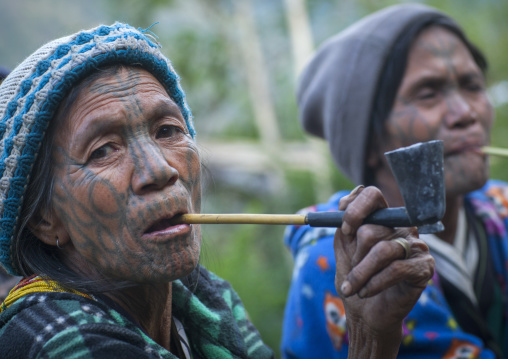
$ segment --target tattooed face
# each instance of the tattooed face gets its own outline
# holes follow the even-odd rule
[[[53,157],[55,169],[55,187],[52,204],[66,238],[60,238],[68,264],[83,272],[98,271],[109,277],[140,282],[166,282],[185,276],[197,265],[200,249],[200,226],[172,225],[169,220],[175,215],[183,213],[196,213],[200,211],[200,162],[196,145],[189,134],[180,110],[159,82],[144,69],[128,68],[106,77],[100,77],[82,90],[72,105],[61,129],[56,135]]]
[[[480,147],[488,143],[493,119],[492,107],[486,95],[485,80],[482,72],[476,64],[467,48],[460,39],[446,29],[439,27],[430,27],[422,32],[415,40],[410,50],[405,74],[398,91],[392,112],[385,125],[384,134],[380,141],[384,152],[396,148],[435,139],[444,141],[444,161],[447,195],[460,195],[481,187],[488,178],[488,160],[480,151]]]

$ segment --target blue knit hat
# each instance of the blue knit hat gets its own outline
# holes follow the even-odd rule
[[[179,79],[170,62],[160,51],[159,45],[146,36],[144,32],[122,23],[116,23],[111,26],[102,26],[53,41],[41,47],[11,72],[0,86],[0,174],[0,262],[9,273],[16,275],[20,274],[13,247],[26,188],[29,182],[31,171],[46,130],[60,103],[65,96],[76,83],[94,72],[99,66],[118,63],[140,66],[154,75],[165,87],[169,95],[180,108],[191,136],[195,137],[192,116],[185,99],[185,95],[179,84]]]

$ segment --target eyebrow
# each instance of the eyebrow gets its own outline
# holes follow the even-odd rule
[[[119,132],[124,122],[123,120],[123,116],[118,113],[95,117],[90,121],[88,122],[87,126],[79,129],[79,130],[71,141],[69,147],[69,151],[74,154],[81,155],[88,145],[91,139],[95,138],[101,134],[108,133]]]
[[[115,113],[101,114],[96,116],[91,119],[86,127],[80,130],[80,133],[77,134],[77,140],[71,142],[70,149],[74,149],[80,153],[84,150],[91,139],[106,133],[118,133],[125,124],[126,110],[123,108]],[[181,122],[187,130],[187,126],[185,120],[179,107],[168,99],[159,99],[150,111],[143,113],[143,115],[149,123],[166,116],[175,118]]]
[[[182,112],[179,106],[175,102],[165,98],[166,99],[161,99],[157,101],[155,108],[151,111],[147,113],[146,117],[147,117],[149,121],[155,119],[167,116],[174,117],[181,121],[185,126],[185,120],[183,116]]]
[[[463,82],[465,80],[474,80],[478,79],[482,81],[483,82],[485,82],[485,77],[483,73],[469,72],[466,73],[459,76],[459,82]]]
[[[420,88],[430,86],[435,87],[440,86],[447,82],[447,79],[442,77],[443,76],[429,76],[419,79],[418,81],[411,85],[410,90],[410,91],[419,89]]]
[[[421,78],[414,83],[410,85],[408,89],[408,93],[413,93],[419,89],[429,86],[434,88],[442,86],[448,81],[447,77],[428,75],[430,76],[425,76]],[[477,79],[484,80],[484,76],[480,73],[474,72],[475,71],[470,71],[462,74],[459,74],[458,79],[459,83],[461,83],[465,80],[472,80]]]

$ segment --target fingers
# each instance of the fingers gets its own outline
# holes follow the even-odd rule
[[[350,193],[349,195],[342,197],[339,201],[339,210],[344,210],[347,208],[348,204],[352,202],[365,187],[363,185],[359,185],[353,189]]]
[[[433,274],[434,262],[425,243],[418,239],[417,228],[407,228],[395,229],[374,225],[362,225],[364,219],[374,211],[387,207],[387,202],[378,188],[358,186],[347,196],[341,199],[339,203],[339,209],[344,211],[342,228],[337,231],[334,242],[335,255],[337,265],[336,280],[336,287],[344,298],[356,294],[362,297],[372,296],[397,284],[408,285],[415,288],[424,288]]]
[[[360,261],[375,243],[371,241],[377,238],[377,240],[388,239],[391,233],[390,230],[381,226],[377,226],[381,231],[385,231],[386,238],[383,234],[362,237],[371,239],[359,244],[357,238],[356,233],[358,229],[362,224],[364,219],[373,211],[387,206],[386,202],[378,189],[374,187],[369,187],[357,186],[349,195],[342,198],[339,203],[339,210],[344,210],[343,224],[340,230],[337,230],[334,241],[335,258],[337,263],[336,284],[342,284],[346,276],[358,261]]]
[[[416,289],[423,290],[434,273],[434,258],[429,254],[423,255],[425,256],[404,261],[398,261],[394,262],[381,272],[373,276],[358,292],[359,297],[364,298],[374,296],[384,290],[398,284],[403,283],[410,289]]]
[[[390,241],[386,240],[376,243],[357,265],[353,267],[340,287],[342,294],[346,297],[352,295],[357,294],[361,297],[368,297],[373,296],[390,287],[400,283],[403,283],[411,287],[423,289],[433,274],[434,270],[434,260],[430,254],[427,246],[424,242],[417,238],[410,236],[406,238],[410,249],[410,255],[408,259],[404,259],[406,255],[406,251],[400,244],[395,241]]]
[[[356,246],[355,251],[351,258],[351,266],[354,267],[360,263],[369,252],[375,247],[377,243],[384,241],[388,241],[393,238],[402,237],[406,237],[407,232],[403,230],[394,231],[393,229],[386,227],[374,225],[363,225],[358,230],[356,234]],[[403,256],[395,256],[392,260],[401,258]],[[397,249],[396,246],[390,246]],[[381,245],[382,248],[387,246]],[[376,250],[380,250],[377,247]]]
[[[345,235],[349,236],[354,234],[358,228],[363,222],[366,217],[376,210],[388,207],[387,203],[379,189],[375,187],[369,187],[357,186],[351,193],[340,200],[339,205],[339,210],[344,210],[343,222],[341,228],[341,232]]]
[[[404,238],[394,238],[396,239],[392,239],[391,241],[396,243],[399,244],[404,252],[404,258],[402,259],[407,259],[410,257],[411,253],[411,248],[409,242]]]
[[[401,246],[395,243],[389,243],[390,239],[408,236],[410,232],[408,229],[402,229],[394,230],[386,227],[375,225],[364,225],[359,228],[354,239],[348,244],[336,234],[335,243],[336,262],[337,266],[336,281],[345,283],[338,283],[341,287],[341,292],[346,296],[356,293],[370,278],[374,274],[394,261],[406,257]],[[352,288],[349,280],[352,270],[355,288]]]

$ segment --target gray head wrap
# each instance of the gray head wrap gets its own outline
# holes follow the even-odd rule
[[[365,183],[365,160],[373,105],[375,101],[377,86],[387,58],[394,44],[407,27],[416,21],[423,21],[444,18],[455,24],[447,15],[427,6],[416,4],[404,4],[389,7],[367,16],[325,42],[318,50],[304,70],[298,84],[297,95],[302,126],[308,133],[327,139],[334,160],[345,175],[356,184]]]

